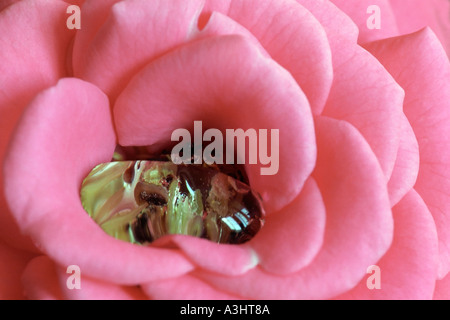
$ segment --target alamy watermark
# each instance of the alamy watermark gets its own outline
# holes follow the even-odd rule
[[[376,265],[372,265],[367,268],[367,274],[372,274],[367,278],[366,283],[366,285],[369,290],[377,289],[381,289],[381,270],[379,266]]]
[[[371,30],[377,29],[381,29],[381,10],[379,6],[375,5],[370,5],[367,9],[366,13],[371,15],[367,18],[366,24],[367,28]]]
[[[66,25],[69,30],[76,29],[81,29],[81,10],[79,6],[75,5],[71,5],[67,7],[66,13],[71,14],[67,19],[66,21]]]
[[[366,13],[370,15],[367,20],[366,25],[368,29],[372,30],[377,29],[381,29],[381,8],[377,5],[371,5],[367,8]],[[81,10],[79,6],[75,5],[68,6],[66,12],[71,15],[67,18],[66,23],[67,28],[71,30],[74,29],[81,29]]]
[[[66,270],[66,273],[71,275],[67,277],[66,283],[66,287],[70,290],[77,289],[77,290],[81,289],[81,270],[79,266],[77,265],[69,265]]]
[[[182,128],[174,130],[171,136],[171,141],[178,141],[179,143],[173,147],[171,154],[172,161],[176,164],[201,164],[204,162],[209,165],[216,164],[260,164],[266,166],[260,168],[260,175],[275,175],[279,169],[279,129],[270,129],[270,142],[269,139],[269,129],[261,129],[258,130],[250,128],[245,131],[242,129],[225,129],[225,141],[221,130],[212,128],[208,129],[203,133],[202,121],[194,121],[194,137],[192,140],[190,131]],[[204,149],[203,142],[210,142]],[[270,144],[270,154],[267,152]],[[224,160],[224,148],[226,155]],[[248,157],[248,163],[245,162]]]

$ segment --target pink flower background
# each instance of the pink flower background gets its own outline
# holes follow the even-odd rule
[[[81,6],[81,31],[66,28],[68,2],[53,0],[0,1],[0,157],[3,168],[0,188],[0,299],[374,299],[446,299],[450,297],[450,137],[450,64],[446,51],[450,53],[450,2],[445,0],[296,0],[115,0],[70,2]],[[254,239],[244,245],[219,245],[205,240],[182,236],[169,236],[161,246],[137,246],[114,239],[103,232],[83,210],[79,197],[80,183],[96,164],[110,161],[117,143],[128,146],[147,145],[156,150],[169,140],[172,130],[191,126],[196,119],[214,128],[280,128],[280,170],[276,176],[259,176],[259,166],[247,166],[252,187],[261,194],[267,213],[266,225]],[[66,286],[68,265],[81,266],[81,290],[69,290]],[[374,264],[381,268],[381,290],[366,288],[367,268]],[[370,4],[381,8],[381,29],[370,30],[366,25]]]

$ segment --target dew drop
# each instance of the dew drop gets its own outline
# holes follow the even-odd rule
[[[166,235],[173,234],[180,234],[204,238],[218,243],[239,244],[248,241],[260,230],[264,222],[264,211],[259,197],[248,185],[216,167],[203,165],[176,165],[169,161],[137,160],[139,161],[119,161],[101,164],[94,168],[84,180],[81,189],[81,201],[84,208],[94,221],[108,234],[119,239],[133,243],[148,244]]]

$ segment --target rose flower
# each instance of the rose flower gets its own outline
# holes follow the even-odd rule
[[[80,29],[70,29],[68,2],[53,0],[0,1],[0,157],[2,165],[0,193],[0,297],[6,299],[446,299],[450,293],[450,126],[450,65],[445,49],[450,53],[449,1],[353,0],[96,0],[76,1],[80,9]],[[248,241],[239,244],[219,243],[183,234],[169,234],[157,244],[140,245],[116,239],[103,231],[84,209],[79,195],[84,180],[95,166],[112,161],[116,148],[144,147],[157,153],[170,142],[171,133],[178,128],[191,128],[193,121],[202,121],[205,128],[229,129],[279,129],[279,171],[273,175],[260,175],[261,165],[245,165],[249,186],[260,196],[265,213],[264,227]],[[81,289],[69,288],[69,266],[77,266],[81,272]]]

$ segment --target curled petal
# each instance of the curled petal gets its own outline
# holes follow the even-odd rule
[[[0,11],[4,10],[4,9],[18,1],[20,0],[2,0],[4,1],[0,2]]]
[[[22,273],[30,260],[33,259],[34,255],[26,251],[19,250],[11,247],[0,241],[0,300],[12,300],[23,299],[24,297],[23,287],[21,281]]]
[[[112,282],[137,283],[141,280],[157,278],[167,274],[174,275],[190,270],[191,266],[179,253],[136,246],[117,240],[103,232],[82,208],[79,194],[81,183],[85,177],[97,164],[110,161],[116,145],[116,139],[112,124],[108,100],[104,94],[93,85],[77,79],[65,79],[59,81],[57,85],[41,93],[28,107],[13,138],[11,148],[5,161],[5,179],[7,200],[16,218],[20,222],[21,230],[31,237],[45,254],[62,266],[77,264],[87,275]],[[148,272],[148,266],[156,263],[165,264],[172,267],[160,268],[152,273]]]
[[[359,0],[355,1],[339,0],[332,0],[332,2],[348,15],[349,15],[358,27],[359,31],[359,42],[363,43],[395,36],[399,34],[396,21],[397,16],[394,13],[389,0]],[[379,28],[375,28],[370,25],[372,17],[378,18],[380,22]],[[405,16],[405,12],[403,9],[401,16]]]
[[[357,279],[357,275],[362,273],[370,262],[376,262],[386,251],[392,242],[393,228],[393,219],[384,177],[381,169],[370,147],[355,128],[345,122],[319,117],[316,121],[318,140],[318,162],[314,175],[323,196],[327,213],[326,229],[323,247],[314,261],[305,269],[306,273],[321,270],[326,277],[330,276],[330,280],[335,277],[334,272],[330,272],[329,266],[333,265],[332,270],[338,270],[347,285]],[[343,285],[339,280],[337,284],[329,286],[338,289],[337,285]]]
[[[230,17],[246,28],[257,38],[273,59],[290,72],[307,96],[314,114],[320,114],[323,108],[330,89],[333,78],[331,58],[331,52],[325,31],[315,17],[307,10],[293,0],[226,0],[208,0],[205,6],[204,14],[218,11]]]
[[[400,144],[393,172],[388,183],[388,186],[390,197],[392,207],[399,202],[414,186],[416,182],[418,174],[420,161],[418,143],[410,124],[406,117],[407,116],[402,116],[400,127]]]
[[[439,41],[430,29],[427,28],[413,34],[371,43],[367,45],[368,50],[376,56],[404,89],[406,93],[404,111],[413,129],[418,142],[420,155],[420,167],[415,189],[423,199],[432,213],[436,223],[439,238],[440,264],[439,277],[444,277],[450,269],[450,249],[448,245],[450,238],[450,220],[449,216],[450,208],[450,148],[448,148],[450,141],[450,64],[448,58]]]
[[[446,0],[427,0],[429,1],[413,0],[406,1],[400,0],[389,0],[394,13],[400,34],[407,34],[415,32],[426,27],[430,27],[440,40],[446,50],[448,55],[450,56],[450,18],[450,2]]]
[[[73,35],[65,26],[66,12],[67,5],[60,1],[49,1],[27,0],[14,3],[1,1],[0,6],[8,4],[0,13],[0,48],[0,67],[1,79],[0,102],[0,163],[3,163],[5,152],[13,131],[24,109],[30,100],[40,91],[53,84],[66,73],[66,52]],[[37,251],[27,237],[21,236],[19,229],[8,208],[3,193],[3,171],[0,169],[0,233],[3,240],[14,246],[31,251]]]
[[[264,56],[269,57],[269,55],[263,47],[258,40],[251,32],[231,18],[219,12],[213,12],[208,18],[206,25],[192,35],[193,39],[200,39],[213,36],[224,35],[230,35],[234,34],[243,36],[250,42],[254,45],[258,47],[259,50]]]
[[[399,146],[399,123],[401,119],[404,94],[402,89],[376,59],[366,51],[357,46],[352,46],[353,49],[347,49],[347,55],[343,53],[338,54],[339,58],[336,58],[335,71],[335,80],[326,106],[323,115],[346,121],[350,123],[360,131],[375,153],[386,176],[386,180],[391,176]],[[345,61],[341,60],[337,63],[337,59],[346,59]]]
[[[449,300],[450,298],[450,276],[448,273],[444,278],[436,281],[436,284],[433,296],[433,300]]]
[[[22,281],[24,288],[24,292],[27,298],[33,300],[62,300],[63,298],[56,271],[55,265],[49,257],[45,256],[39,256],[30,261],[23,272]]]
[[[356,44],[359,32],[358,28],[352,20],[343,12],[328,0],[298,0],[296,1],[309,10],[320,23],[326,32],[332,53],[333,65],[336,58],[334,56],[344,51],[346,46],[350,43]]]
[[[218,244],[208,240],[187,236],[174,235],[161,238],[160,244],[164,243],[164,247],[173,246],[182,249],[185,255],[199,268],[209,271],[229,275],[239,275],[244,273],[257,265],[258,261],[252,249],[247,246],[239,245]]]
[[[322,114],[331,117],[349,122],[360,131],[373,149],[379,160],[387,179],[390,177],[395,163],[399,144],[399,131],[398,124],[402,115],[403,91],[395,82],[380,63],[356,44],[358,33],[356,25],[343,13],[330,2],[326,1],[306,0],[297,0],[314,14],[324,27],[328,36],[332,53],[334,72],[334,80],[327,103]]]
[[[379,268],[379,289],[369,289],[367,283],[372,281],[366,277],[352,290],[338,297],[338,299],[372,299],[419,300],[432,298],[437,274],[438,246],[436,228],[433,218],[424,202],[415,191],[411,190],[393,209],[395,231],[392,246],[384,256],[376,264]]]
[[[135,73],[153,59],[187,41],[196,28],[197,20],[203,5],[203,0],[184,1],[180,0],[158,0],[154,1],[138,0],[118,2],[111,7],[111,12],[103,26],[101,26],[88,48],[84,47],[84,52],[76,51],[82,56],[77,56],[74,65],[75,76],[86,80],[95,84],[114,100]]]
[[[293,274],[280,276],[271,274],[259,268],[254,268],[242,276],[228,277],[212,274],[198,275],[218,289],[250,298],[263,299],[322,299],[329,298],[353,288],[364,275],[368,266],[376,263],[385,253],[391,244],[393,231],[393,223],[387,189],[382,171],[371,149],[357,130],[345,122],[319,117],[316,121],[318,136],[318,157],[317,168],[313,175],[321,191],[327,212],[326,227],[323,246],[313,261],[306,267]]]
[[[195,42],[170,53],[151,63],[133,79],[118,99],[114,111],[119,143],[123,145],[151,145],[168,144],[173,130],[180,128],[191,128],[194,120],[203,120],[203,128],[216,128],[225,133],[226,129],[259,130],[267,130],[268,136],[272,134],[272,130],[279,130],[279,144],[273,143],[271,148],[279,151],[279,170],[272,175],[261,175],[262,162],[246,166],[247,171],[252,187],[262,195],[268,213],[289,203],[299,192],[314,166],[316,156],[314,132],[311,112],[308,102],[291,75],[271,60],[264,57],[257,48],[240,36],[224,36]],[[281,189],[278,185],[285,185],[290,187]]]
[[[276,274],[285,274],[297,271],[309,264],[316,255],[323,244],[323,240],[325,229],[326,212],[321,194],[316,183],[312,177],[307,181],[300,195],[291,203],[275,214],[271,215],[267,218],[264,226],[249,244],[256,252],[259,259],[259,263],[264,270]]]
[[[96,37],[100,29],[108,18],[111,12],[111,8],[113,5],[122,0],[106,0],[100,1],[90,0],[86,0],[81,8],[83,13],[82,28],[78,30],[74,39],[72,57],[72,68],[77,75],[82,70],[88,56],[86,54],[86,48],[89,48]]]
[[[142,300],[147,299],[147,297],[138,286],[123,286],[108,282],[97,280],[83,274],[83,269],[77,270],[78,274],[69,269],[61,267],[55,266],[57,280],[64,299],[73,300]],[[77,281],[80,288],[69,287],[68,283],[71,285],[75,284]],[[74,279],[79,276],[79,279]]]
[[[71,269],[63,268],[57,265],[47,256],[39,256],[31,261],[27,266],[22,278],[24,285],[27,298],[34,300],[61,300],[65,299],[76,300],[94,300],[98,299],[107,300],[145,299],[146,297],[138,287],[125,287],[94,280],[85,275],[82,268],[77,270],[78,274],[73,273]],[[68,287],[72,285],[76,282],[79,287]],[[74,281],[74,277],[79,277],[75,280]]]
[[[150,282],[141,285],[143,290],[150,298],[158,300],[234,300],[241,299],[236,295],[232,295],[222,291],[220,291],[210,286],[210,285],[190,274],[188,274],[175,278]]]

